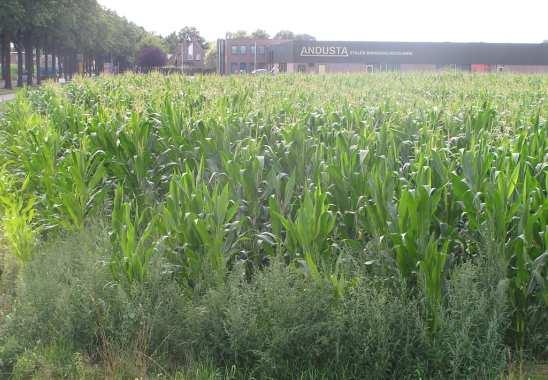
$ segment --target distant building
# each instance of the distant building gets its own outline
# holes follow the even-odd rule
[[[315,73],[340,72],[424,71],[453,70],[476,72],[499,72],[548,73],[548,44],[464,43],[434,43],[333,41],[290,41],[243,39],[239,40],[227,39],[218,41],[219,73],[226,74],[249,72],[256,68],[272,69],[290,73],[294,72]],[[264,46],[258,55],[252,50],[254,45]]]
[[[217,41],[218,64],[218,73],[225,74],[250,73],[258,69],[264,69],[269,70],[272,68],[273,58],[272,54],[273,52],[272,47],[276,45],[289,42],[288,40],[268,39],[239,38],[237,39],[221,39]]]
[[[180,46],[180,53],[176,55],[175,60],[175,66],[180,67],[184,67],[184,71],[190,71],[190,72],[203,70],[204,68],[205,53],[204,49],[201,44],[196,41],[183,41]]]

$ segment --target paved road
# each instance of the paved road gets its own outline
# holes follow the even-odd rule
[[[5,95],[0,95],[0,103],[6,101],[12,100],[15,99],[15,94],[7,94]]]

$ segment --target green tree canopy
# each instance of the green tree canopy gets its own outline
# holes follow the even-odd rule
[[[4,67],[8,66],[10,46],[13,42],[17,49],[25,52],[29,85],[33,79],[33,65],[38,69],[43,58],[39,60],[34,58],[35,55],[57,56],[65,72],[74,73],[77,68],[77,60],[84,65],[84,71],[90,72],[92,67],[95,72],[99,72],[103,63],[108,61],[114,63],[122,70],[130,68],[135,64],[138,51],[144,46],[158,47],[165,51],[170,47],[163,39],[130,22],[112,11],[103,7],[95,0],[0,0],[0,39],[2,50],[2,62]],[[52,58],[48,60],[53,64],[56,60]],[[11,83],[6,83],[7,88]]]
[[[276,39],[292,40],[311,41],[315,40],[317,39],[313,36],[305,33],[299,34],[295,34],[294,32],[287,30],[281,30],[273,37]]]
[[[263,39],[267,39],[270,37],[268,33],[264,30],[262,29],[258,29],[252,33],[251,36],[252,38]]]
[[[181,41],[192,42],[190,41],[198,42],[204,49],[207,48],[207,43],[203,37],[201,35],[197,28],[192,26],[185,26],[185,27],[181,29],[178,33],[179,40]]]
[[[227,38],[232,39],[237,39],[248,38],[251,36],[244,30],[239,30],[235,32],[228,32],[227,34]]]
[[[290,40],[295,38],[295,34],[291,31],[287,30],[282,30],[275,34],[274,38],[277,39],[283,39]]]

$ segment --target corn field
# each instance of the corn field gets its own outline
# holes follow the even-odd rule
[[[87,224],[98,219],[108,222],[113,253],[107,262],[115,278],[128,283],[145,281],[151,259],[164,256],[181,286],[200,291],[221,285],[236,264],[243,262],[250,277],[276,259],[301,269],[304,276],[330,281],[339,296],[355,286],[356,279],[342,269],[351,260],[363,261],[371,268],[402,279],[411,291],[422,292],[427,302],[431,330],[438,328],[438,307],[443,301],[447,275],[459,263],[481,259],[499,266],[503,279],[492,287],[502,287],[509,296],[511,319],[507,334],[513,347],[527,346],[527,332],[547,319],[548,201],[548,76],[442,74],[221,77],[193,77],[128,74],[124,76],[77,80],[62,87],[51,83],[38,89],[21,90],[0,121],[0,208],[2,234],[9,251],[23,267],[42,242],[66,232],[83,230]]]

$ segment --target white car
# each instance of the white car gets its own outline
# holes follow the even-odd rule
[[[264,74],[268,73],[268,70],[264,69],[256,69],[258,70],[254,70],[250,73],[255,74]]]

